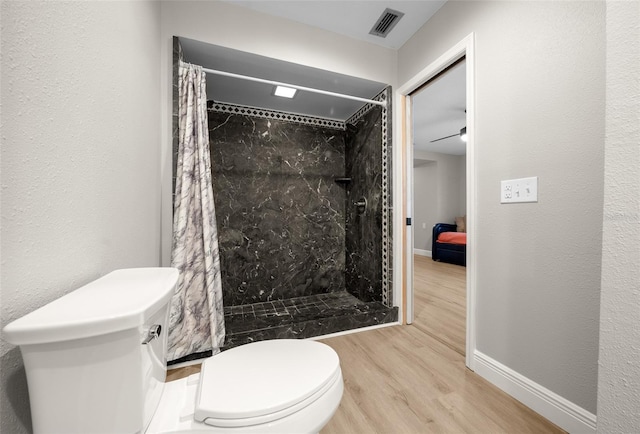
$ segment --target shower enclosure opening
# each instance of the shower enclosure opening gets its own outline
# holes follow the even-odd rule
[[[274,102],[269,106],[253,101],[262,84],[219,75],[207,74],[209,137],[214,198],[218,230],[226,334],[225,349],[253,341],[277,338],[305,338],[397,321],[398,313],[391,296],[391,126],[390,88],[383,84],[304,67],[183,38],[174,38],[174,64],[180,59],[217,70],[225,63],[235,67],[238,74],[249,75],[242,65],[262,65],[300,86],[308,86],[301,77],[331,77],[331,81],[350,84],[356,94],[377,102],[350,101],[337,105],[329,95],[312,95],[300,90],[291,103],[283,102],[270,95]],[[286,104],[305,104],[321,111],[324,103],[332,115],[287,108]],[[337,117],[336,107],[345,112]]]

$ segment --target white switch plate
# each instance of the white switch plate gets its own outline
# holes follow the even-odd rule
[[[524,178],[508,180],[501,180],[501,203],[536,202],[538,201],[538,177],[530,177],[528,178]]]

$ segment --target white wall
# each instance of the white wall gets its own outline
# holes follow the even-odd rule
[[[591,413],[596,411],[604,149],[605,51],[605,2],[461,2],[446,3],[398,52],[398,83],[403,84],[470,33],[475,32],[476,108],[477,264],[477,297],[476,316],[477,350]],[[539,176],[539,202],[535,204],[499,204],[500,179]]]
[[[421,151],[414,151],[414,222],[413,226],[414,242],[414,248],[428,251],[432,250],[432,228],[437,223],[455,223],[455,217],[466,215],[466,173],[465,156],[460,156]],[[416,165],[416,162],[429,162],[426,164],[420,163]]]
[[[159,125],[159,67],[160,63],[159,4],[152,2],[25,2],[1,3],[2,47],[1,76],[2,126],[1,169],[2,201],[1,326],[116,268],[159,265],[160,224]],[[19,349],[3,341],[0,345],[1,378],[0,387],[1,433],[13,434],[32,431],[24,371]]]
[[[640,347],[640,294],[638,290],[640,277],[640,165],[640,2],[607,2],[607,86],[606,117],[604,214],[600,327],[600,340],[598,392],[598,414],[597,429],[599,433],[607,434],[639,432],[640,428]]]
[[[395,85],[397,57],[396,51],[284,19],[267,15],[223,2],[164,1],[161,5],[162,23],[162,116],[163,126],[162,130],[163,228],[163,263],[169,264],[171,235],[171,79],[172,36],[179,36],[322,69]]]

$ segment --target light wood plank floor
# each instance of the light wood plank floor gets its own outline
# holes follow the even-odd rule
[[[464,267],[433,262],[430,258],[416,257],[415,277],[415,320],[412,325],[389,327],[322,340],[339,353],[345,384],[345,390],[340,406],[332,419],[323,430],[321,434],[373,433],[564,433],[559,428],[466,368],[464,364],[465,334]],[[168,381],[199,371],[199,366],[169,371]]]
[[[464,364],[466,321],[466,268],[451,264],[435,262],[430,258],[416,255],[414,259],[414,321],[412,325],[386,328],[323,340],[339,353],[345,381],[345,391],[340,407],[328,425],[322,430],[322,434],[349,433],[563,433],[559,428],[466,368]]]
[[[428,257],[418,255],[414,255],[414,321],[413,325],[429,336],[439,341],[461,355],[465,356],[466,332],[466,267],[435,261]]]

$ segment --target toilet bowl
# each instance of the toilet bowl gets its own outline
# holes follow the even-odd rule
[[[21,347],[28,384],[34,433],[99,433],[142,432],[150,434],[167,433],[317,433],[331,418],[339,405],[343,392],[343,380],[338,356],[328,345],[308,340],[274,340],[257,342],[231,349],[204,360],[200,373],[165,384],[169,304],[177,281],[178,271],[171,268],[146,268],[115,271],[7,325],[4,330],[6,340]]]
[[[337,355],[330,347],[314,341],[294,340],[274,340],[252,343],[226,351],[204,361],[200,373],[165,384],[164,394],[146,433],[159,433],[188,432],[194,430],[205,432],[242,432],[279,433],[318,432],[329,420],[337,408],[343,392],[343,381]]]

